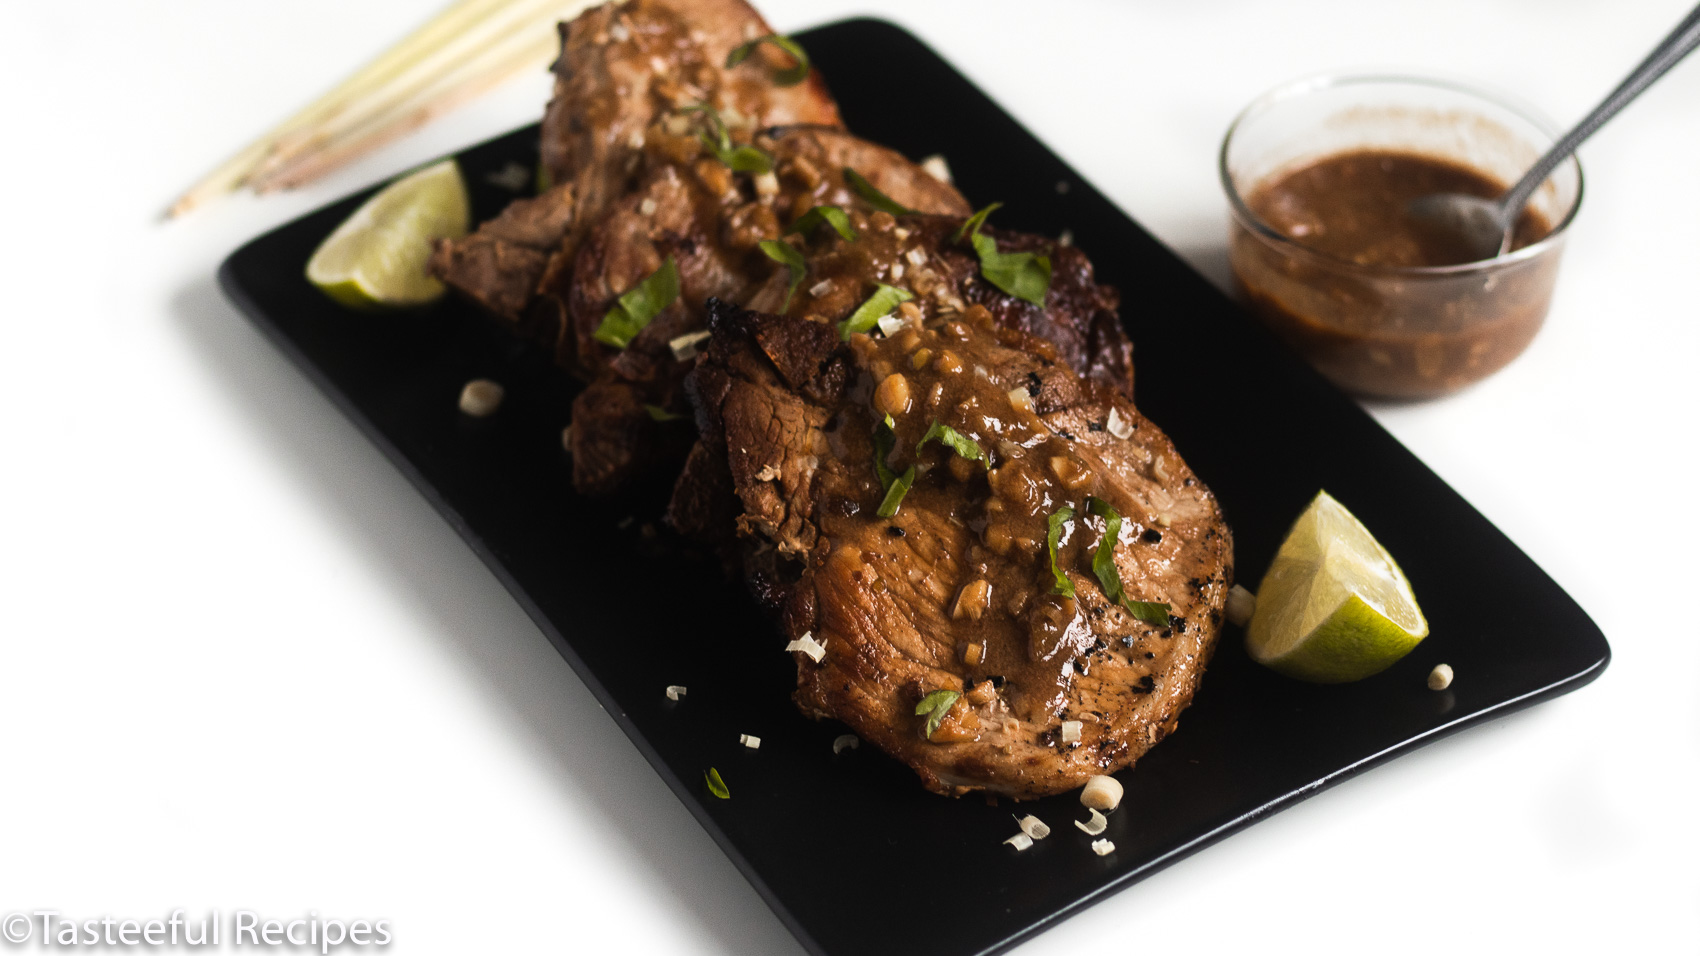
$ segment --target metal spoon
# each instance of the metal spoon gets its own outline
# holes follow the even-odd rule
[[[1497,200],[1456,193],[1441,193],[1420,197],[1407,204],[1407,213],[1416,220],[1454,236],[1460,248],[1469,252],[1473,260],[1487,260],[1510,250],[1515,223],[1535,190],[1580,144],[1700,44],[1700,6],[1696,7],[1609,96],[1549,149],[1516,184]]]

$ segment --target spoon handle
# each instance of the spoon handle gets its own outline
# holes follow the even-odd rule
[[[1504,197],[1500,207],[1502,222],[1512,223],[1535,190],[1579,145],[1666,72],[1700,44],[1700,6],[1696,6],[1622,82],[1619,86],[1541,157]]]

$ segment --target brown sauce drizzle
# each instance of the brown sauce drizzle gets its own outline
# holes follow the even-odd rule
[[[946,619],[928,623],[928,637],[952,649],[949,658],[934,664],[961,676],[963,689],[1000,696],[1022,720],[1045,722],[1060,713],[1073,677],[1114,640],[1116,653],[1148,660],[1147,645],[1161,651],[1160,629],[1126,619],[1122,628],[1105,626],[1124,611],[1109,608],[1089,576],[1073,575],[1078,597],[1055,595],[1045,539],[1049,514],[1067,503],[1079,510],[1087,495],[1103,495],[1124,516],[1120,547],[1143,547],[1145,511],[1097,478],[1112,467],[1089,446],[1051,429],[1033,408],[1032,397],[1042,386],[1030,356],[1016,363],[984,307],[971,306],[964,313],[903,329],[891,337],[856,335],[850,345],[859,370],[853,406],[828,426],[829,452],[851,462],[846,486],[825,488],[826,495],[855,499],[859,508],[825,508],[820,528],[839,548],[853,546],[876,576],[913,574],[924,567],[928,580],[896,582],[893,586],[931,590]],[[873,469],[873,430],[887,412],[893,415],[896,449],[889,462],[897,473],[914,463],[919,475],[892,519],[874,517],[883,493]],[[1103,524],[1081,518],[1069,524],[1058,550],[1059,566],[1088,570]],[[932,441],[917,453],[916,444],[936,420],[978,443],[987,461],[971,461]],[[934,739],[942,742],[959,730],[948,723]],[[889,252],[870,242],[867,252],[883,259]],[[904,550],[925,556],[925,560],[903,560]]]

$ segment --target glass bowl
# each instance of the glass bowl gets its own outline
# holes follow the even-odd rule
[[[1241,290],[1266,323],[1334,383],[1358,395],[1399,399],[1431,398],[1458,390],[1502,368],[1522,352],[1542,326],[1549,307],[1568,228],[1580,205],[1583,177],[1574,156],[1561,165],[1535,193],[1528,207],[1551,228],[1542,239],[1492,259],[1447,266],[1371,266],[1314,250],[1267,224],[1252,209],[1256,190],[1323,159],[1366,150],[1407,154],[1466,167],[1508,188],[1557,138],[1549,124],[1500,99],[1449,81],[1402,76],[1318,76],[1282,86],[1250,104],[1230,126],[1220,152],[1220,177],[1231,207],[1230,260]]]

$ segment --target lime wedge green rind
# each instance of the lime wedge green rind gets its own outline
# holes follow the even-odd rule
[[[1382,671],[1410,652],[1429,632],[1406,577],[1392,557],[1355,517],[1323,491],[1296,521],[1260,585],[1256,610],[1247,630],[1247,650],[1255,660],[1287,676],[1318,683],[1341,683],[1362,679]]]
[[[326,238],[310,259],[305,272],[309,281],[332,299],[351,308],[370,310],[410,308],[426,304],[444,295],[444,285],[425,270],[436,239],[463,237],[469,229],[470,205],[463,177],[455,161],[446,160],[400,178],[373,196]]]

